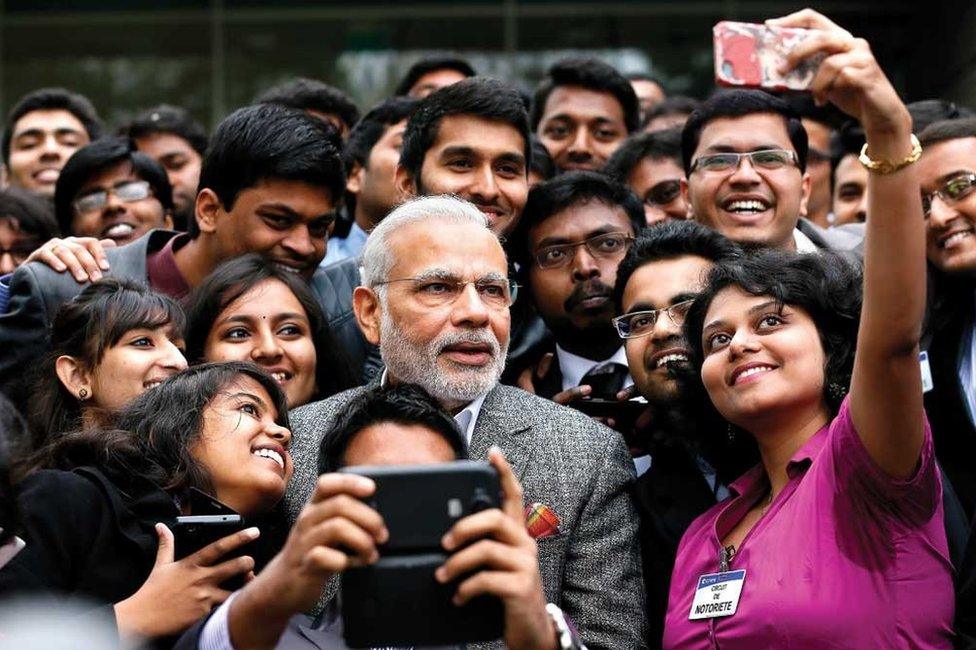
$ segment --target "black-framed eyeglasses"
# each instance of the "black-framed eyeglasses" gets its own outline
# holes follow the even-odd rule
[[[108,203],[109,195],[113,195],[123,202],[133,202],[145,199],[153,194],[150,182],[143,180],[127,180],[119,182],[108,188],[87,193],[75,199],[72,204],[77,213],[83,214],[102,209]]]
[[[429,308],[442,307],[454,303],[461,295],[468,285],[473,285],[480,299],[486,306],[496,309],[505,309],[511,306],[517,297],[518,285],[515,281],[508,279],[483,279],[472,281],[465,281],[449,278],[400,278],[377,283],[373,286],[381,286],[393,283],[408,282],[413,284],[411,291],[420,303]]]
[[[702,155],[695,159],[691,166],[691,172],[699,171],[720,173],[732,171],[738,168],[743,158],[749,158],[751,165],[755,168],[771,171],[797,165],[797,158],[795,152],[779,149],[769,149],[749,152],[726,152]]]
[[[539,268],[550,269],[565,267],[569,265],[575,254],[575,249],[580,246],[585,246],[592,256],[605,259],[622,258],[630,244],[634,241],[634,237],[626,233],[612,232],[594,236],[582,241],[548,246],[537,251],[533,256]]]
[[[654,206],[664,206],[675,200],[680,194],[680,180],[667,180],[656,184],[649,189],[645,195],[644,202],[649,205]]]
[[[952,177],[947,180],[940,189],[930,193],[922,193],[921,197],[924,217],[929,217],[931,213],[933,199],[937,196],[944,202],[948,204],[954,204],[969,195],[976,186],[976,173],[969,172]]]
[[[637,311],[616,317],[612,321],[620,338],[638,338],[650,334],[654,329],[662,313],[666,314],[673,324],[679,327],[683,325],[688,312],[694,302],[694,298],[674,304],[664,309],[655,310]]]

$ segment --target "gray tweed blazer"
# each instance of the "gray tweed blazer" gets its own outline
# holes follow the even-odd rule
[[[581,413],[509,386],[497,385],[486,397],[475,426],[469,452],[472,459],[485,459],[490,445],[499,446],[520,479],[527,504],[538,502],[549,506],[561,520],[560,534],[538,540],[539,564],[547,600],[560,606],[572,619],[589,649],[625,650],[646,647],[646,619],[638,537],[638,516],[632,498],[635,469],[621,436]],[[365,389],[361,387],[293,410],[290,415],[293,436],[291,449],[295,470],[285,498],[290,521],[294,521],[310,496],[317,476],[317,461],[320,439],[348,404]],[[501,642],[470,647],[502,648]],[[337,587],[332,581],[327,591],[330,597]]]

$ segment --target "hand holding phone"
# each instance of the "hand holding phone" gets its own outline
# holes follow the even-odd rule
[[[795,46],[813,34],[811,30],[793,27],[782,27],[770,24],[757,24],[728,21],[721,21],[713,27],[715,78],[720,85],[736,87],[759,88],[776,91],[807,91],[825,55],[817,54],[806,59],[789,69],[784,69],[791,52]]]

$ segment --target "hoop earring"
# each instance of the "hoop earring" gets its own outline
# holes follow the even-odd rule
[[[84,401],[88,399],[89,395],[89,391],[85,388],[81,388],[83,389],[80,389],[78,397],[80,401]]]

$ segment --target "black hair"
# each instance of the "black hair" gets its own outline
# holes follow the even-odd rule
[[[600,173],[591,171],[569,171],[539,184],[530,190],[522,217],[508,241],[513,259],[526,270],[531,263],[528,242],[531,229],[552,216],[568,208],[592,201],[596,201],[611,207],[619,207],[624,211],[632,226],[635,236],[646,224],[642,203],[627,186]]]
[[[254,104],[274,104],[304,111],[312,111],[336,115],[350,130],[359,119],[359,110],[347,94],[340,90],[321,81],[300,77],[279,84],[265,91],[254,100]]]
[[[965,138],[976,138],[976,117],[962,118],[942,120],[932,123],[919,133],[919,140],[923,148],[949,140]]]
[[[17,122],[28,113],[41,110],[64,110],[70,113],[81,122],[90,140],[94,141],[101,136],[102,126],[96,110],[88,98],[80,94],[74,93],[62,88],[43,88],[31,92],[20,98],[8,113],[0,147],[4,162],[9,163],[10,150],[13,132]]]
[[[634,169],[643,159],[658,160],[670,160],[680,167],[682,163],[681,154],[681,129],[674,128],[650,133],[641,133],[630,137],[622,143],[618,149],[611,155],[602,172],[625,185],[629,176]]]
[[[203,430],[207,407],[214,398],[242,376],[251,378],[266,390],[276,412],[275,423],[289,429],[288,408],[284,395],[277,383],[256,365],[245,362],[226,362],[195,366],[172,376],[157,387],[143,394],[120,411],[111,430],[75,431],[54,440],[30,459],[28,470],[46,468],[67,470],[88,465],[98,467],[111,479],[126,486],[135,475],[147,479],[181,501],[192,487],[212,495],[213,489],[209,473],[191,454]]]
[[[807,93],[795,94],[781,96],[801,119],[805,118],[822,124],[833,130],[840,128],[850,118],[832,104],[826,104],[819,107],[814,101],[812,95]]]
[[[640,125],[640,111],[638,99],[631,83],[612,66],[596,59],[588,58],[568,58],[559,61],[549,68],[547,75],[535,91],[530,114],[530,124],[533,131],[537,130],[543,116],[546,102],[554,89],[561,86],[579,86],[592,91],[610,93],[615,97],[622,109],[625,127],[629,133],[637,131]]]
[[[679,95],[675,95],[667,97],[648,111],[641,125],[642,129],[646,127],[652,120],[662,116],[675,115],[689,115],[699,108],[703,103],[695,98]]]
[[[858,156],[865,142],[865,135],[861,125],[852,119],[843,124],[831,134],[830,139],[831,189],[835,186],[834,178],[837,168],[842,160],[849,155]]]
[[[909,103],[906,107],[912,117],[914,133],[921,133],[932,123],[940,121],[976,117],[976,112],[966,106],[962,106],[950,101],[939,99],[928,99]]]
[[[548,150],[539,137],[531,133],[530,138],[532,153],[531,164],[528,170],[537,174],[544,180],[548,180],[554,177],[556,173],[556,169],[555,164]]]
[[[334,472],[345,465],[344,456],[354,437],[367,427],[384,423],[394,423],[410,426],[421,426],[437,432],[447,441],[455,453],[455,460],[467,460],[467,446],[455,420],[441,409],[440,405],[421,387],[410,384],[403,384],[384,389],[380,387],[366,391],[355,398],[346,406],[343,413],[323,437],[319,450],[318,465],[319,474]]]
[[[189,113],[184,108],[163,104],[148,109],[138,114],[126,125],[120,129],[120,135],[126,136],[134,140],[155,134],[171,134],[183,139],[202,157],[205,153],[208,142],[207,134],[203,126],[191,117]]]
[[[797,156],[797,162],[801,173],[805,171],[808,152],[808,136],[798,115],[783,99],[759,90],[732,89],[716,93],[691,114],[682,131],[682,150],[683,164],[686,175],[690,173],[692,158],[699,144],[701,133],[708,123],[721,118],[735,118],[758,114],[776,114],[782,117],[791,142]]]
[[[477,74],[474,68],[465,60],[453,57],[433,57],[422,59],[413,64],[395,88],[394,96],[406,96],[420,78],[429,73],[438,70],[454,70],[467,77],[473,77]]]
[[[22,188],[12,186],[0,191],[0,220],[7,218],[15,219],[20,231],[31,236],[42,243],[58,236],[60,232],[57,222],[54,217],[50,203],[34,193]]]
[[[221,312],[228,306],[260,283],[269,280],[277,280],[289,289],[304,309],[310,325],[310,333],[316,352],[316,366],[315,373],[318,392],[312,399],[322,399],[356,385],[350,363],[333,332],[312,290],[307,283],[293,274],[283,270],[262,255],[251,253],[225,262],[216,268],[184,301],[186,316],[185,340],[187,361],[194,364],[205,361],[204,347],[209,334]]]
[[[823,387],[825,402],[835,413],[840,404],[834,391],[828,390],[831,384],[842,386],[846,390],[850,384],[861,309],[862,288],[860,271],[842,255],[826,251],[815,256],[765,249],[745,257],[719,262],[710,273],[705,287],[695,300],[685,319],[684,334],[691,351],[692,366],[700,371],[704,358],[702,335],[706,313],[712,301],[719,292],[730,287],[738,288],[753,296],[769,296],[781,306],[788,305],[799,308],[808,314],[816,326],[826,359]]]
[[[498,80],[481,77],[472,77],[433,92],[418,103],[410,117],[405,130],[399,165],[406,169],[416,183],[420,184],[420,174],[425,154],[436,141],[442,120],[446,117],[457,115],[469,115],[486,120],[503,122],[510,125],[522,136],[524,143],[523,153],[526,160],[526,170],[531,166],[532,150],[526,113],[517,91],[510,85]]]
[[[127,332],[137,328],[153,329],[168,325],[178,332],[183,332],[185,321],[183,310],[168,296],[154,292],[144,285],[132,280],[110,277],[91,284],[59,308],[51,324],[49,352],[37,370],[36,380],[32,385],[37,387],[31,398],[30,420],[32,425],[34,440],[33,448],[37,449],[47,440],[78,428],[81,424],[81,406],[76,397],[65,388],[58,377],[55,368],[57,357],[64,355],[75,357],[86,369],[93,369],[100,363],[106,351],[117,344]]]
[[[73,203],[84,185],[90,181],[92,177],[108,168],[127,161],[136,176],[149,183],[153,191],[153,195],[159,202],[166,213],[172,214],[174,206],[172,195],[172,189],[165,171],[154,159],[138,150],[129,138],[114,136],[99,139],[77,150],[68,160],[62,169],[56,182],[54,199],[55,215],[62,234],[67,235],[74,234],[71,229],[75,214]]]
[[[199,188],[213,190],[226,210],[231,210],[240,192],[267,180],[299,181],[327,190],[335,202],[339,202],[345,189],[345,176],[340,155],[341,139],[333,126],[297,110],[272,104],[262,104],[238,109],[223,120],[214,133],[202,164]],[[195,220],[191,219],[188,224],[188,233],[195,238],[200,232]]]
[[[714,230],[692,221],[668,221],[643,230],[637,234],[635,241],[618,267],[614,295],[617,313],[623,313],[622,301],[625,288],[632,275],[640,268],[649,263],[685,256],[697,256],[711,261],[716,264],[735,260],[742,256],[742,251],[736,243]]]
[[[371,108],[357,123],[351,131],[343,149],[342,157],[347,176],[352,173],[353,167],[357,164],[364,168],[368,167],[369,158],[372,150],[390,127],[408,118],[419,100],[408,97],[395,97],[383,101]],[[345,203],[350,215],[354,215],[356,196],[349,192],[345,192]]]

